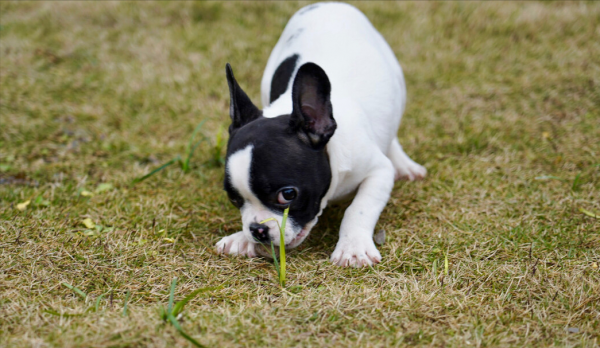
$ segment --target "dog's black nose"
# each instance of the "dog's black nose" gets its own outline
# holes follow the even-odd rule
[[[261,243],[266,243],[270,242],[270,238],[268,233],[269,229],[269,227],[263,224],[256,223],[252,223],[249,227],[250,230],[252,235],[255,239],[256,240]]]

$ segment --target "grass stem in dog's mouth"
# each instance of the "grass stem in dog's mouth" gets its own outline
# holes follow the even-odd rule
[[[285,243],[285,232],[286,222],[288,217],[289,211],[289,205],[284,211],[281,226],[275,218],[266,219],[260,222],[262,224],[269,221],[275,221],[279,227],[280,237],[280,243],[279,247],[280,261],[278,262],[273,243],[271,241],[271,250],[276,270],[278,275],[280,286],[285,287],[286,273],[286,266]]]

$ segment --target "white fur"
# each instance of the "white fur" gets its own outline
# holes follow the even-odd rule
[[[321,203],[321,211],[330,202],[338,201],[355,194],[353,201],[346,211],[340,229],[339,240],[330,260],[334,263],[343,266],[364,266],[379,262],[382,258],[372,239],[375,226],[389,198],[395,179],[404,178],[411,180],[422,178],[426,173],[425,168],[411,160],[403,151],[396,137],[406,100],[406,90],[402,70],[389,46],[364,15],[351,5],[338,3],[322,3],[307,12],[308,7],[300,10],[290,19],[268,61],[261,84],[264,117],[275,117],[292,112],[291,86],[293,77],[285,93],[269,105],[271,79],[280,62],[294,54],[299,54],[296,70],[306,62],[312,62],[324,69],[331,83],[331,100],[337,128],[327,147],[332,173],[331,187]]]

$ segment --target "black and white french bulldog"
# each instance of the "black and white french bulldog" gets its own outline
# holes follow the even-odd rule
[[[343,216],[337,245],[331,257],[331,262],[341,266],[365,266],[380,262],[381,256],[373,241],[374,228],[389,198],[395,181],[401,178],[412,180],[423,178],[427,170],[413,161],[405,154],[396,136],[406,101],[406,90],[402,70],[390,47],[363,14],[351,5],[336,3],[319,3],[302,8],[291,18],[269,58],[261,84],[263,111],[257,108],[235,80],[231,67],[227,64],[226,73],[230,94],[230,136],[227,150],[224,186],[231,201],[241,211],[243,227],[241,231],[221,239],[216,245],[218,253],[256,257],[258,243],[280,245],[278,225],[273,221],[260,225],[263,220],[273,217],[281,223],[284,209],[290,207],[285,234],[285,248],[293,248],[302,243],[316,223],[324,208],[330,203],[354,198]]]

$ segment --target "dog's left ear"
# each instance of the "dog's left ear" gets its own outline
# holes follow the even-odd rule
[[[261,112],[252,102],[245,92],[241,88],[234,77],[232,69],[228,62],[226,65],[226,73],[230,96],[230,115],[232,122],[229,128],[230,133],[234,130],[241,127],[249,122],[253,121],[261,116]]]
[[[332,106],[330,100],[331,84],[324,70],[314,63],[306,63],[300,67],[296,75],[293,85],[292,93],[293,109],[290,121],[290,125],[298,134],[301,140],[316,149],[322,149],[333,135],[337,126],[336,122],[333,117]]]

